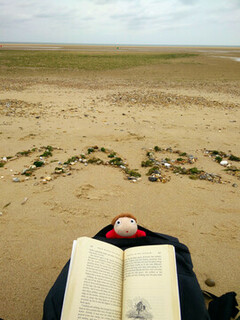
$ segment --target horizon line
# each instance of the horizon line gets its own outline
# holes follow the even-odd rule
[[[143,47],[147,47],[151,46],[156,47],[240,47],[240,45],[223,45],[225,44],[220,45],[212,44],[213,45],[201,44],[137,44],[117,43],[107,43],[109,44],[103,43],[79,43],[51,42],[36,42],[26,41],[22,42],[16,41],[0,41],[0,44],[33,44],[35,45],[40,44],[65,45],[92,46],[133,46],[137,47],[138,46]]]

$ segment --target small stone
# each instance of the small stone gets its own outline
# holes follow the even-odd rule
[[[226,160],[222,160],[220,163],[220,165],[225,166],[229,165],[228,164],[228,161]]]
[[[126,178],[131,181],[136,179],[134,178],[136,177],[129,176]]]
[[[63,173],[63,169],[55,169],[55,173],[58,174],[59,174]]]
[[[158,178],[154,176],[150,176],[149,178],[148,176],[148,180],[152,182],[154,182],[158,181]]]
[[[26,197],[25,197],[21,204],[23,205],[27,202],[28,198]]]
[[[164,166],[168,168],[172,167],[170,166],[172,165],[168,163],[164,163]]]
[[[12,202],[8,202],[7,204],[3,206],[3,209],[7,208],[11,203]]]
[[[49,176],[48,176],[46,177],[45,178],[46,181],[51,181],[53,179]]]
[[[13,182],[20,182],[20,179],[16,177],[17,178],[13,178]]]
[[[0,216],[4,215],[2,214],[4,213],[0,212]]]
[[[205,280],[205,284],[210,287],[216,286],[215,285],[215,281],[209,278]]]
[[[168,179],[164,177],[161,177],[160,181],[163,183],[167,183],[168,181]]]
[[[190,164],[192,164],[196,162],[196,158],[194,156],[190,155],[189,154],[188,160]]]
[[[231,185],[233,186],[231,187],[237,188],[239,186],[235,183]]]

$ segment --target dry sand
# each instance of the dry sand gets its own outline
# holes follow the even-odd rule
[[[204,149],[221,151],[240,157],[240,119],[240,62],[218,56],[240,57],[239,48],[225,49],[204,49],[200,56],[153,66],[102,72],[84,72],[70,71],[45,73],[35,70],[0,75],[0,131],[1,147],[0,157],[15,156],[18,152],[38,148],[28,156],[22,156],[8,162],[0,170],[0,227],[1,259],[0,317],[6,320],[41,320],[44,298],[70,255],[73,239],[82,236],[92,236],[111,221],[112,217],[121,212],[131,212],[138,217],[140,224],[152,230],[177,237],[190,248],[195,271],[202,289],[206,289],[217,295],[234,290],[240,296],[239,255],[239,219],[240,205],[239,198],[240,182],[238,178],[225,172],[224,168],[204,153]],[[172,179],[166,183],[148,181],[146,174],[148,168],[141,168],[141,161],[146,160],[146,152],[155,145],[188,153],[198,158],[195,164],[185,167],[195,167],[221,176],[222,184],[201,180],[191,180],[187,175],[177,175],[169,170],[164,173]],[[104,147],[114,151],[125,160],[131,169],[138,169],[142,176],[140,181],[134,183],[128,180],[121,169],[108,166],[90,164],[86,166],[79,162],[72,166],[71,175],[52,174],[59,161],[64,162],[73,156],[80,155],[92,146]],[[34,176],[27,178],[19,173],[35,162],[43,151],[39,148],[49,145],[55,147],[52,157],[47,158],[45,166],[34,171]],[[199,52],[200,48],[164,48],[159,50],[172,52],[178,50]],[[169,157],[176,159],[176,153],[155,153],[158,159]],[[207,278],[215,279],[216,287],[208,288],[204,283]],[[107,159],[100,151],[93,155]],[[43,179],[50,176],[53,180],[44,182]],[[239,162],[229,162],[239,168]],[[19,178],[21,182],[13,182],[13,178]],[[152,48],[135,48],[141,51]]]

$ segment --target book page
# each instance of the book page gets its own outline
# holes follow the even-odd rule
[[[70,279],[69,275],[71,272],[73,263],[73,259],[75,252],[77,241],[78,240],[74,240],[73,243],[71,255],[69,267],[68,271],[68,275],[66,284],[64,296],[64,299],[63,304],[66,298],[66,294],[69,283],[69,277]]]
[[[76,245],[73,256],[71,270],[66,291],[62,313],[61,320],[97,320],[101,319],[108,320],[121,320],[122,280],[122,270],[123,264],[122,259],[123,255],[123,251],[117,247],[95,239],[83,237],[78,239]]]
[[[173,246],[165,245],[153,245],[131,248],[127,249],[124,253],[124,274],[123,297],[123,307],[122,320],[132,320],[136,319],[149,320],[180,320],[180,309],[178,291],[175,256],[175,251]]]

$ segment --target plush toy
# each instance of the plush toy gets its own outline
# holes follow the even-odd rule
[[[111,223],[114,227],[114,228],[106,233],[106,238],[132,238],[145,237],[147,234],[143,231],[138,229],[137,223],[137,219],[131,214],[126,213],[122,213],[117,216],[113,219]]]

